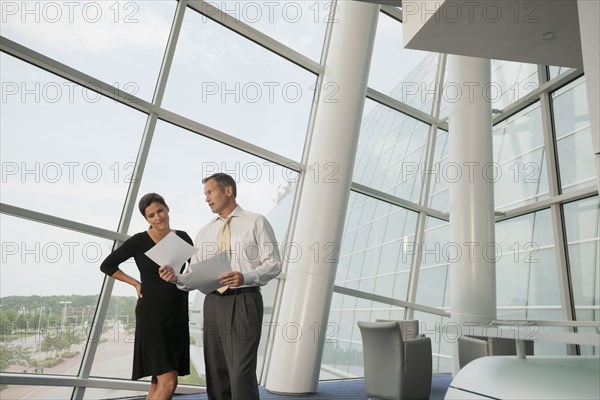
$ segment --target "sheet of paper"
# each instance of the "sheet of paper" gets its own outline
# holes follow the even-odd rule
[[[174,232],[170,232],[158,243],[145,253],[150,259],[160,266],[165,265],[169,265],[178,273],[183,264],[193,255],[198,252],[198,249],[191,245],[181,238]]]
[[[218,279],[221,274],[232,271],[229,259],[225,253],[220,253],[202,262],[191,264],[187,273],[179,275],[177,283],[184,286],[188,290],[198,289],[205,294],[209,293],[222,286]]]

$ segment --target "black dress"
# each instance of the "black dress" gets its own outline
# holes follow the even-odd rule
[[[104,260],[99,269],[111,277],[118,269],[119,264],[133,257],[139,270],[142,289],[142,298],[138,299],[135,312],[136,316],[136,321],[132,379],[136,380],[143,377],[160,375],[172,370],[176,370],[180,376],[189,374],[190,370],[188,310],[188,292],[179,290],[175,285],[161,279],[158,272],[159,266],[144,254],[156,244],[147,232],[140,232],[130,238]],[[193,241],[185,231],[175,231],[178,236],[193,245]]]

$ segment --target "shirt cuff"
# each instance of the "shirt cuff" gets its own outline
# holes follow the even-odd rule
[[[174,282],[173,282],[179,290],[188,291],[190,291],[190,289],[186,287],[186,285],[177,281],[176,281]],[[179,276],[178,274],[178,278],[179,280]]]
[[[242,273],[242,274],[244,278],[243,286],[258,286],[259,283],[258,274],[256,271],[248,271],[250,272],[246,272]]]

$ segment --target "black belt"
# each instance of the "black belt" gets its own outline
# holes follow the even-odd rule
[[[249,293],[260,292],[260,287],[256,286],[256,287],[233,288],[229,288],[222,293],[218,293],[220,292],[216,291],[211,292],[212,294],[216,294],[222,296],[228,296],[246,293]]]

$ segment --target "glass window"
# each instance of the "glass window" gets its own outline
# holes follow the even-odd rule
[[[87,1],[83,2],[25,1],[2,1],[3,16],[1,25],[2,35],[37,52],[77,69],[119,89],[148,101],[152,99],[170,30],[177,1]]]
[[[550,79],[553,79],[557,77],[561,74],[566,72],[569,71],[575,70],[574,68],[555,66],[549,66],[549,75]]]
[[[597,306],[600,302],[600,207],[598,196],[564,205],[564,212],[566,232],[574,302],[576,309],[576,319],[584,321],[600,321],[600,310]]]
[[[407,49],[402,46],[403,40],[403,28],[400,22],[380,12],[377,28],[369,74],[368,86],[382,93],[386,94],[398,90],[397,86],[402,82],[411,82],[405,84],[405,98],[393,96],[403,102],[408,102],[408,93],[411,93],[411,98],[417,98],[419,103],[423,103],[414,92],[419,89],[418,85],[422,82],[407,79],[410,74],[414,73],[415,68],[429,53],[422,51]],[[431,109],[423,110],[429,113]],[[410,84],[410,91],[407,89]]]
[[[349,369],[350,351],[349,351],[352,341],[353,326],[354,326],[357,298],[349,296],[333,293],[332,304],[342,304],[338,307],[331,309],[328,326],[331,326],[331,334],[325,342],[322,364],[330,368],[321,369],[321,375],[320,379],[338,379],[341,377],[346,377]]]
[[[267,217],[278,234],[277,238],[283,256],[296,257],[295,253],[289,251],[283,242],[288,228],[298,174],[295,172],[170,124],[163,121],[158,121],[151,145],[145,170],[140,186],[139,197],[148,192],[156,192],[162,194],[170,208],[171,228],[185,230],[194,239],[199,229],[214,217],[204,199],[202,179],[216,172],[227,172],[236,180],[238,192],[236,201],[245,209],[261,213]],[[191,348],[192,360],[202,360],[202,343],[201,336],[203,295],[197,290],[190,294],[190,334],[195,344]],[[274,280],[262,288],[265,308],[264,323],[269,324],[278,281]],[[130,234],[145,230],[148,222],[135,210],[129,229]],[[262,371],[262,363],[266,346],[268,329],[264,327],[260,350],[258,371]],[[128,290],[128,286],[116,282],[111,303],[115,300],[115,294],[135,295],[135,293],[122,293],[122,289]],[[204,372],[204,367],[200,362],[194,366],[200,377]],[[110,330],[116,321],[107,317],[105,328]],[[132,275],[137,275],[137,268],[133,264],[130,268]],[[203,380],[197,379],[193,384],[204,384]],[[93,369],[94,373],[100,376],[105,373]],[[119,315],[123,312],[119,306]],[[178,157],[171,157],[175,153]]]
[[[165,122],[158,121],[139,192],[140,196],[148,192],[157,192],[163,195],[171,210],[171,227],[186,230],[193,239],[200,227],[214,217],[205,202],[202,179],[216,172],[228,172],[236,181],[238,190],[237,201],[243,208],[266,215],[278,208],[284,199],[289,197],[293,199],[298,176],[296,172],[255,157]],[[129,228],[130,234],[146,229],[147,224],[144,218],[136,211]],[[289,221],[289,213],[282,228],[285,233]],[[290,214],[292,205],[286,202]],[[278,223],[277,229],[282,232],[281,228]],[[177,154],[175,158],[168,155]]]
[[[427,53],[414,68],[406,75],[402,79],[392,90],[388,95],[410,106],[431,115],[436,85],[436,79],[438,63],[438,53]],[[396,52],[397,44],[394,44],[394,52]],[[407,62],[403,58],[402,63]]]
[[[445,62],[443,66],[444,70],[443,83],[441,97],[440,108],[438,117],[442,120],[448,119],[452,104],[458,101],[459,97],[458,96],[459,94],[457,89],[455,80],[452,75],[452,71],[451,64],[447,55]]]
[[[364,201],[361,215],[359,223],[359,226],[363,227],[367,224],[371,224],[374,219],[374,214],[377,207],[377,200],[367,196],[365,196],[361,199]],[[368,242],[365,242],[365,246],[368,247]]]
[[[132,373],[133,358],[136,322],[135,317],[135,310],[137,302],[135,291],[131,286],[120,282],[115,282],[113,293],[110,300],[106,316],[102,326],[102,334],[98,339],[98,345],[94,359],[90,376],[116,378],[130,380]],[[119,267],[129,275],[139,280],[139,274],[134,262],[130,259]],[[150,378],[144,378],[147,382]]]
[[[496,223],[496,277],[498,317],[507,319],[516,318],[534,319],[531,314],[541,310],[561,309],[560,304],[557,267],[554,248],[550,210],[548,209],[520,217]]]
[[[276,2],[270,1],[207,2],[200,9],[208,16],[215,16],[217,9],[253,28],[264,33],[312,59],[318,62],[320,58],[327,24],[330,20],[333,24],[337,21],[336,14],[338,6],[330,0],[316,0],[308,2],[284,0]]]
[[[416,213],[394,206],[388,207],[387,203],[358,194],[354,193],[352,195],[363,200],[363,215],[368,206],[371,212],[367,212],[364,224],[357,228],[345,227],[342,242],[342,250],[340,254],[340,264],[343,268],[338,268],[336,276],[336,285],[356,288],[359,290],[400,299],[405,299],[408,285],[408,277],[413,254],[412,250],[415,236],[417,217]],[[373,219],[373,212],[377,209],[386,209],[386,213]]]
[[[446,179],[446,173],[444,172],[448,162],[449,145],[448,138],[448,132],[442,130],[438,130],[435,146],[432,170],[428,177],[431,181],[430,186],[429,207],[436,209],[443,212],[448,212],[449,208],[449,194],[448,179]]]
[[[456,83],[451,75],[452,71],[452,63],[448,61],[448,56],[446,56],[446,60],[441,68],[444,68],[444,84],[442,87],[442,91],[440,99],[440,107],[439,118],[443,120],[448,118],[450,114],[450,109],[452,104],[457,102],[460,97],[457,89]]]
[[[448,265],[449,258],[445,246],[448,241],[449,223],[429,217],[427,217],[424,240],[423,242],[406,251],[414,252],[418,251],[422,253],[417,285],[416,303],[433,307],[447,307],[450,294],[450,277]]]
[[[496,276],[497,298],[497,316],[501,319],[558,320],[564,319],[561,309],[560,293],[550,210],[549,209],[496,223]],[[535,355],[559,355],[566,354],[566,347],[562,343],[542,342],[535,343],[534,351]],[[566,330],[558,327],[544,327],[540,330],[560,332]]]
[[[0,56],[3,88],[8,88],[3,93],[0,145],[2,164],[2,202],[44,213],[112,230],[116,230],[133,171],[147,116],[121,104],[2,53]]]
[[[486,95],[492,103],[492,109],[501,110],[532,92],[539,87],[539,81],[537,73],[537,65],[498,60],[492,60],[491,67],[491,83],[489,89],[486,88]],[[447,61],[445,74],[440,113],[440,118],[444,119],[449,116],[450,108],[451,104],[457,101],[456,84],[453,80],[451,68],[452,63]]]
[[[332,301],[332,307],[330,312],[328,325],[330,334],[325,342],[319,379],[323,380],[355,378],[364,376],[362,345],[362,339],[358,326],[358,321],[375,321],[379,319],[404,319],[404,309],[364,299],[359,299],[334,293]],[[340,307],[333,307],[334,304],[344,304]]]
[[[563,191],[570,191],[590,186],[595,184],[595,175],[594,156],[592,142],[592,135],[590,126],[585,79],[580,79],[552,94],[556,138],[559,161],[560,175]]]
[[[491,74],[492,89],[490,89],[490,97],[492,101],[492,107],[499,110],[503,109],[512,103],[516,102],[539,87],[539,81],[536,64],[531,64],[499,60],[492,60],[492,76]]]
[[[493,132],[494,171],[492,172],[494,185],[495,205],[496,210],[506,210],[544,199],[548,196],[548,186],[545,149],[544,145],[541,118],[540,105],[538,101],[535,104],[495,126]]]
[[[0,218],[2,242],[2,267],[0,271],[0,291],[2,295],[2,326],[12,339],[3,341],[2,372],[20,372],[35,374],[76,375],[80,366],[89,330],[92,323],[104,277],[98,267],[111,248],[111,241],[80,233],[1,214]],[[112,363],[111,359],[98,353],[98,363]],[[8,395],[3,392],[2,398]]]
[[[22,385],[7,385],[3,387],[2,394],[3,398],[9,399],[26,398],[30,395],[35,395],[45,399],[70,399],[74,389],[71,387],[38,386]]]
[[[315,88],[316,76],[311,73],[195,12],[189,11],[185,16],[166,91],[163,106],[182,115],[239,138],[295,160],[300,160],[302,153]],[[330,96],[325,96],[323,101],[333,100],[336,94],[332,91]]]
[[[413,255],[412,251],[418,214],[357,193],[352,192],[347,213],[357,217],[346,217],[347,224],[344,228],[340,257],[335,284],[341,286],[398,299],[406,299],[409,273]],[[334,340],[325,344],[320,379],[334,379],[363,376],[362,342],[357,326],[357,321],[373,321],[377,319],[404,319],[404,310],[390,305],[376,303],[368,300],[333,294],[329,323],[335,324]],[[354,219],[358,221],[355,225],[349,222]]]
[[[418,203],[422,185],[422,175],[425,159],[429,125],[423,123],[382,105],[375,105],[369,113],[363,117],[354,167],[353,180],[358,183],[392,194],[398,197]]]
[[[365,200],[365,198],[353,192],[350,192],[349,197],[348,206],[345,223],[345,228],[349,231],[353,228],[357,228],[360,218],[362,211],[362,204]]]

